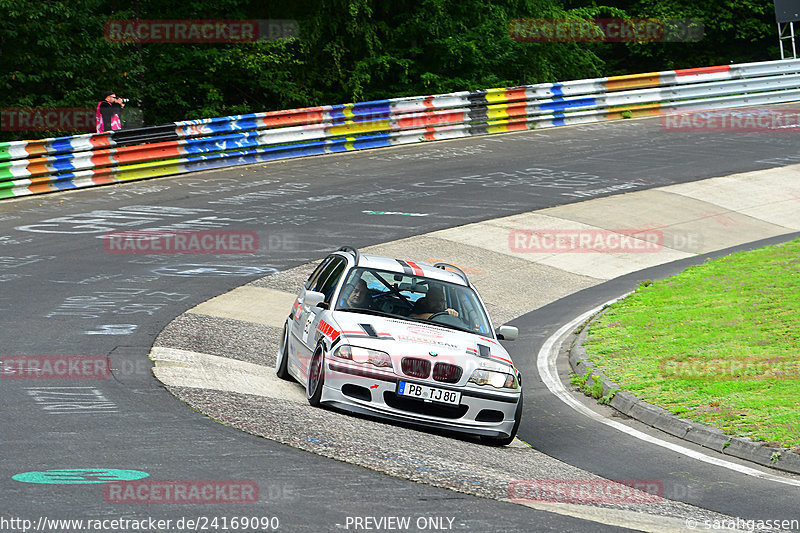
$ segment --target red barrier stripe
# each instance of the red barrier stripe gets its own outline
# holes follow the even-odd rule
[[[270,113],[266,116],[260,119],[264,125],[268,127],[287,126],[308,123],[323,122],[323,112],[321,107],[314,108],[306,108],[302,110],[295,110],[290,113],[279,113],[281,112]]]
[[[112,145],[110,134],[101,134],[97,135],[91,135],[90,140],[91,145],[95,148],[104,148]]]
[[[105,151],[98,153],[93,153],[93,154],[90,160],[93,166],[98,167],[113,165],[116,161],[111,157],[110,151]]]
[[[518,120],[509,121],[506,125],[506,131],[513,131],[528,130],[527,119],[521,119],[523,120],[516,119]]]
[[[505,110],[509,117],[518,117],[527,116],[527,109],[528,103],[524,102],[522,103],[514,104],[510,104]]]
[[[526,89],[522,88],[520,89],[513,89],[507,90],[506,95],[507,100],[511,101],[518,100],[526,100],[527,96],[526,95]]]
[[[102,169],[93,169],[92,171],[95,175],[91,178],[92,182],[98,185],[108,184],[115,183],[117,180],[113,176],[114,172],[114,168],[104,168]]]
[[[178,150],[178,141],[167,141],[160,143],[155,143],[142,146],[119,147],[111,152],[119,164],[141,162],[149,160],[172,157],[172,158],[181,156]]]
[[[674,70],[677,76],[682,76],[704,74],[708,74],[722,72],[726,72],[730,70],[730,65],[719,65],[721,66],[704,67],[685,69]]]
[[[424,113],[424,115],[420,115],[398,119],[396,122],[401,128],[426,127],[433,125],[454,122],[456,123],[465,121],[466,118],[463,112],[450,112],[446,113]]]

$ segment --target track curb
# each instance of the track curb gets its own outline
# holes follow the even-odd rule
[[[629,392],[620,390],[620,386],[606,376],[589,358],[584,346],[590,325],[605,313],[606,305],[604,309],[595,314],[568,335],[562,344],[562,353],[568,357],[570,367],[576,374],[587,377],[586,384],[589,388],[598,380],[602,385],[602,397],[612,396],[607,404],[624,415],[686,441],[694,443],[721,453],[774,469],[792,473],[800,474],[800,455],[790,449],[779,447],[770,447],[746,437],[737,437],[726,435],[719,429],[686,419],[681,419],[667,410],[644,401]]]

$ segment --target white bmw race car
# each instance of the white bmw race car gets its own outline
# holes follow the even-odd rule
[[[284,327],[276,367],[277,376],[284,379],[295,379],[305,385],[308,401],[315,406],[323,404],[339,409],[419,425],[478,435],[485,441],[501,445],[509,444],[516,435],[522,414],[521,376],[499,340],[514,340],[519,332],[514,326],[502,326],[494,331],[482,301],[464,273],[456,267],[443,263],[433,265],[364,254],[351,247],[343,247],[330,255],[315,269],[299,293]]]

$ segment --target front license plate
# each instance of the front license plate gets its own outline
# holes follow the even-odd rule
[[[461,393],[457,391],[453,391],[430,386],[411,383],[400,381],[398,385],[397,393],[402,396],[410,397],[440,403],[452,405],[459,405],[460,401]]]

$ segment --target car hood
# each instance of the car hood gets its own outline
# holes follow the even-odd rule
[[[336,323],[335,327],[342,336],[341,342],[387,352],[393,358],[401,356],[420,357],[452,362],[468,368],[484,368],[508,372],[513,365],[509,355],[499,342],[492,338],[420,322],[345,311],[334,311],[332,318]]]

